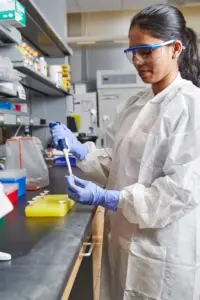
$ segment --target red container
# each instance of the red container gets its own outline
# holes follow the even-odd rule
[[[16,184],[3,184],[4,188],[4,191],[7,196],[13,205],[17,203],[18,201],[18,185]]]
[[[17,104],[15,104],[15,109],[20,112],[21,112],[21,105]]]

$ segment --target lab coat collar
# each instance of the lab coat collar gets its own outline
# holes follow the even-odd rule
[[[154,95],[152,87],[151,89],[152,99],[149,101],[152,103],[158,103],[162,102],[165,96],[173,89],[177,86],[180,86],[180,84],[183,80],[179,72],[177,76],[174,80],[169,86],[155,96]]]

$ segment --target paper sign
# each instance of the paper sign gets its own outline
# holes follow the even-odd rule
[[[19,83],[18,83],[17,87],[17,91],[20,99],[22,100],[26,100],[26,95],[24,87]]]
[[[92,101],[88,101],[84,100],[82,102],[82,108],[84,112],[90,112],[93,107],[93,105]]]

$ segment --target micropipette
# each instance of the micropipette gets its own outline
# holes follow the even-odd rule
[[[67,140],[67,137],[66,139],[62,139],[58,140],[58,144],[60,149],[63,151],[66,161],[67,167],[68,167],[69,175],[71,176],[73,175],[70,162],[69,159],[69,148]],[[58,124],[55,123],[50,123],[50,128],[52,128]]]
[[[70,162],[69,159],[69,153],[68,149],[63,149],[63,153],[64,153],[67,165],[70,177],[72,175],[73,175]]]

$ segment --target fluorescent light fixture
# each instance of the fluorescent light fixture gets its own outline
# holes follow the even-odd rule
[[[114,40],[113,42],[117,44],[127,44],[128,43],[128,39],[126,40]]]
[[[93,41],[85,41],[81,42],[77,42],[78,45],[85,45],[90,44],[94,44],[97,42]]]

